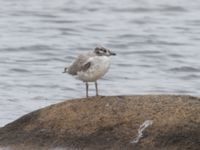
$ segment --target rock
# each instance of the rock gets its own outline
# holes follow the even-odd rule
[[[188,96],[150,95],[144,96],[109,96],[93,97],[82,99],[67,100],[67,101],[46,107],[42,109],[32,112],[1,128],[0,129],[0,147],[3,149],[10,148],[16,150],[43,150],[47,149],[64,150],[116,150],[199,150],[200,146],[200,98]]]

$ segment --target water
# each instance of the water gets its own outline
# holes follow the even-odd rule
[[[117,56],[113,58],[111,68],[107,74],[99,83],[100,94],[105,95],[140,94],[187,94],[200,96],[200,35],[200,4],[199,0],[187,1],[189,0],[126,0],[122,1],[108,0],[86,0],[82,1],[76,0],[0,0],[0,98],[0,127],[33,110],[67,99],[85,97],[85,85],[66,74],[62,74],[63,68],[73,60],[77,54],[91,50],[98,45],[102,45],[116,52]],[[90,95],[94,94],[94,86],[91,85]]]

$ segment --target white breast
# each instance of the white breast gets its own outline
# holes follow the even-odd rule
[[[79,79],[85,82],[93,82],[97,80],[103,76],[105,75],[105,74],[108,70],[110,66],[110,58],[106,56],[94,56],[96,57],[92,57],[88,59],[88,62],[91,62],[91,65],[88,70],[84,72],[82,71],[77,73],[77,75],[78,79]]]

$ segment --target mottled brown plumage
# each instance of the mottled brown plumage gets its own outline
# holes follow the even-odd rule
[[[94,54],[96,53],[90,52],[88,53],[79,55],[75,61],[70,65],[67,71],[69,74],[73,75],[77,75],[77,72],[85,70],[86,71],[84,67],[84,66],[89,58],[96,55]]]

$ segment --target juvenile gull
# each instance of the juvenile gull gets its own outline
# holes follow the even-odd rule
[[[94,50],[94,51],[79,55],[75,61],[68,67],[65,68],[63,73],[67,73],[74,76],[78,79],[86,83],[86,97],[88,97],[88,89],[89,87],[88,82],[95,82],[96,96],[98,96],[98,89],[97,80],[103,76],[105,75],[105,74],[108,70],[110,66],[110,56],[115,55],[117,55],[109,50],[103,47],[96,47]]]

